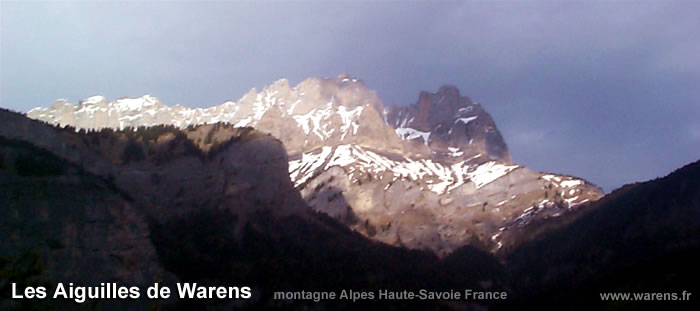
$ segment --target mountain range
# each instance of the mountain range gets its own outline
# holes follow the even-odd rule
[[[207,108],[192,108],[165,105],[149,94],[140,98],[123,98],[111,101],[101,96],[89,97],[76,105],[61,99],[48,108],[35,108],[26,113],[28,117],[59,126],[92,131],[104,129],[132,131],[140,127],[167,125],[186,130],[200,125],[224,123],[237,127],[252,127],[281,141],[287,153],[289,177],[295,189],[312,209],[326,214],[359,233],[386,244],[429,251],[444,257],[466,244],[491,252],[498,252],[513,246],[518,237],[508,233],[543,219],[556,218],[587,205],[605,195],[601,189],[581,178],[534,171],[513,162],[507,146],[494,121],[482,105],[461,94],[455,86],[443,86],[435,93],[421,92],[415,104],[404,106],[384,105],[376,93],[356,78],[343,74],[335,79],[310,78],[293,87],[284,78],[258,92],[254,88],[238,100]],[[209,144],[213,137],[203,136],[195,144]]]
[[[700,163],[693,163],[663,178],[625,186],[605,196],[599,188],[581,178],[534,171],[513,162],[504,139],[484,107],[446,85],[434,93],[421,92],[415,104],[399,107],[385,104],[359,80],[345,75],[332,79],[309,78],[293,88],[283,79],[259,92],[252,90],[239,100],[204,109],[166,106],[153,96],[111,101],[93,96],[75,105],[61,99],[49,108],[37,108],[23,114],[0,109],[0,232],[4,242],[0,247],[0,309],[160,309],[353,309],[360,308],[469,309],[559,308],[574,309],[638,309],[640,303],[600,300],[600,292],[650,292],[663,290],[698,292],[694,266],[700,258]],[[254,289],[250,301],[148,300],[101,300],[79,305],[71,301],[8,300],[9,284],[46,285],[69,281],[88,286],[108,281],[145,287],[157,281],[173,287],[176,282],[196,282],[203,285],[242,284]],[[351,289],[362,291],[427,289],[437,291],[459,288],[509,292],[507,301],[312,301],[271,299],[274,291]],[[690,302],[675,302],[676,310],[692,306]]]
[[[657,180],[627,185],[596,201],[554,217],[534,218],[524,226],[514,226],[502,232],[512,244],[493,253],[468,244],[446,254],[389,245],[371,240],[327,214],[313,210],[289,178],[289,158],[282,141],[258,130],[217,123],[181,128],[161,125],[131,129],[90,131],[49,125],[10,111],[0,110],[0,238],[0,307],[4,310],[22,309],[87,310],[129,310],[314,309],[491,309],[495,310],[564,308],[575,310],[608,309],[632,310],[672,305],[674,309],[693,309],[693,301],[656,302],[602,301],[599,292],[699,291],[695,266],[700,258],[700,162],[693,163]],[[175,282],[195,282],[206,285],[245,285],[253,288],[252,300],[90,300],[83,305],[67,300],[14,300],[8,298],[10,284],[51,286],[57,282],[74,282],[88,287],[108,282],[145,287],[156,281],[174,287]],[[273,291],[323,290],[334,291],[351,288],[359,291],[427,289],[437,291],[468,288],[479,291],[507,291],[509,299],[504,301],[375,301],[345,301],[273,300]]]

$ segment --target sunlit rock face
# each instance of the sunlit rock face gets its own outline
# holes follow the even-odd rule
[[[597,187],[579,178],[536,172],[513,162],[504,139],[483,106],[460,94],[455,86],[443,86],[436,93],[421,92],[416,103],[402,107],[384,105],[376,93],[359,80],[346,74],[333,79],[310,78],[293,87],[284,78],[258,92],[254,88],[238,100],[207,108],[189,108],[181,106],[166,106],[150,95],[135,99],[123,98],[111,102],[100,96],[91,97],[76,105],[60,100],[49,108],[36,108],[29,111],[27,116],[54,124],[89,129],[134,127],[167,124],[182,128],[194,125],[224,122],[240,127],[249,126],[279,138],[287,150],[291,183],[313,209],[328,214],[368,237],[393,245],[430,250],[440,255],[446,255],[461,246],[469,244],[496,252],[511,242],[503,232],[530,224],[534,220],[560,216],[602,196],[603,192]]]

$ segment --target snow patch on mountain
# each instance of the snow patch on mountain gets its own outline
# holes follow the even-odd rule
[[[448,147],[449,155],[453,157],[458,157],[464,155],[464,152],[459,150],[461,149],[460,148],[454,147]]]
[[[476,117],[478,116],[472,116],[470,117],[463,118],[459,118],[454,122],[457,123],[462,122],[466,125],[470,124],[468,123],[470,122],[478,118]]]
[[[404,140],[411,140],[419,138],[421,138],[425,145],[428,146],[429,139],[431,134],[430,132],[421,131],[411,128],[404,127],[400,127],[395,129],[395,131],[400,138]]]
[[[494,161],[493,161],[482,164],[472,171],[467,173],[468,178],[472,180],[478,188],[479,188],[503,176],[513,170],[519,167],[518,165],[504,165]]]
[[[393,160],[376,152],[357,145],[342,145],[335,147],[324,147],[319,151],[303,153],[300,159],[289,161],[289,168],[290,176],[295,186],[299,186],[314,176],[334,166],[344,167],[352,181],[357,174],[372,174],[376,176],[388,171],[397,179],[405,178],[415,181],[425,181],[426,189],[439,194],[445,193],[466,183],[472,182],[477,189],[502,177],[519,167],[518,165],[504,165],[494,161],[481,164],[472,164],[465,160],[449,165],[426,159],[415,160],[401,155],[398,160]]]

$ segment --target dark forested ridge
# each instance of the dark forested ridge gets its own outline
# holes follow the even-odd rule
[[[521,246],[506,258],[513,283],[519,294],[519,302],[525,304],[575,306],[582,308],[601,307],[621,308],[631,310],[650,305],[643,303],[600,302],[598,294],[602,292],[699,292],[700,286],[698,282],[700,257],[700,162],[694,162],[665,177],[642,183],[631,184],[614,191],[599,201],[594,203],[590,213],[581,217],[567,226],[550,232],[541,238]],[[670,304],[658,303],[654,306],[667,305],[682,309],[698,303],[675,302]]]

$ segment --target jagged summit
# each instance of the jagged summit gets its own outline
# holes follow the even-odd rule
[[[354,143],[362,140],[367,144],[380,148],[400,148],[401,143],[391,129],[386,127],[377,108],[381,107],[381,101],[374,91],[367,88],[358,80],[343,74],[336,79],[309,78],[291,88],[287,79],[280,79],[259,91],[252,89],[238,100],[207,108],[189,108],[182,106],[166,106],[150,94],[139,98],[124,98],[109,102],[104,96],[93,96],[81,101],[78,106],[65,101],[58,102],[48,108],[35,108],[26,113],[29,117],[60,125],[71,125],[77,128],[119,128],[170,124],[183,128],[191,125],[224,122],[240,127],[250,126],[262,129],[284,140],[289,151],[303,151],[330,144]]]
[[[313,209],[337,218],[354,230],[388,244],[425,249],[444,255],[467,243],[495,251],[510,242],[500,233],[526,224],[534,220],[561,215],[601,196],[604,192],[579,178],[535,172],[512,162],[508,149],[492,118],[481,105],[462,95],[455,86],[444,85],[435,93],[421,92],[416,103],[405,107],[385,106],[377,94],[358,79],[345,73],[335,78],[309,78],[292,87],[286,79],[280,79],[259,91],[252,89],[238,100],[206,108],[170,107],[150,96],[112,101],[93,96],[76,106],[64,101],[49,108],[36,108],[28,112],[29,117],[60,125],[72,125],[78,128],[119,128],[167,124],[182,128],[201,124],[228,123],[238,127],[251,127],[274,136],[283,142],[288,155],[289,175],[294,186]]]
[[[390,106],[385,112],[386,122],[390,124],[403,139],[414,140],[429,146],[436,152],[451,155],[461,151],[467,158],[479,154],[491,160],[497,160],[507,162],[512,162],[507,146],[490,115],[484,110],[480,104],[472,102],[469,97],[462,96],[457,88],[451,85],[444,85],[436,93],[420,92],[418,100],[415,104],[404,107]]]
[[[50,108],[35,108],[28,111],[27,116],[61,126],[69,125],[79,128],[95,129],[104,128],[120,128],[143,125],[147,126],[165,123],[164,116],[160,117],[158,115],[161,110],[168,108],[152,95],[147,95],[137,98],[123,97],[114,101],[108,101],[106,97],[99,95],[95,95],[82,100],[76,105],[64,99],[57,100]],[[133,119],[140,119],[139,125],[132,123]]]

